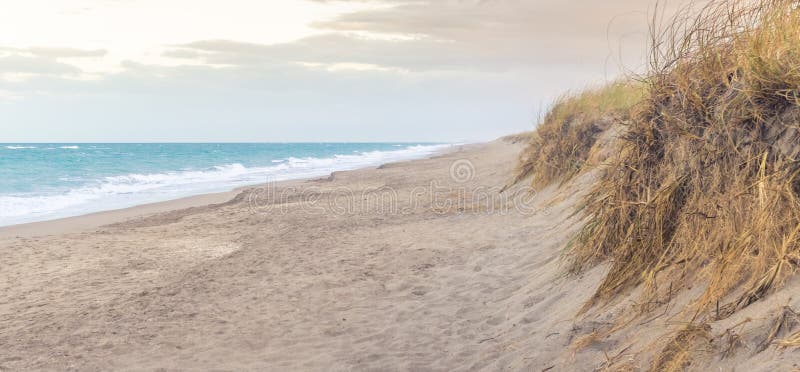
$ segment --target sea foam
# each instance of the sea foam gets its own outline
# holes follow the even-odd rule
[[[276,181],[325,176],[335,171],[349,170],[424,157],[451,145],[428,145],[424,146],[414,146],[388,151],[373,151],[327,157],[289,157],[271,162],[270,166],[256,167],[247,167],[239,163],[219,165],[203,170],[190,170],[156,173],[133,173],[99,178],[89,183],[58,194],[12,194],[0,195],[0,226],[58,218],[127,207],[205,193],[227,191],[238,187]]]

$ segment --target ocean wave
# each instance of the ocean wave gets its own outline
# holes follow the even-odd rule
[[[375,151],[321,158],[311,157],[298,158],[290,157],[264,167],[247,167],[238,163],[221,165],[202,170],[188,170],[148,174],[136,173],[106,177],[60,194],[40,195],[10,195],[0,196],[0,225],[26,222],[71,216],[105,210],[123,208],[141,204],[155,202],[204,193],[230,190],[238,187],[275,181],[325,176],[335,171],[349,170],[423,157],[445,148],[450,145],[430,145],[426,146],[413,146],[391,151]]]
[[[78,146],[62,146],[58,148],[62,149],[80,149],[80,147]]]
[[[134,174],[106,177],[91,184],[70,190],[66,193],[51,195],[22,195],[0,196],[0,223],[5,218],[37,215],[44,216],[55,214],[66,209],[84,206],[80,212],[84,213],[94,211],[90,204],[106,203],[113,208],[135,205],[139,202],[157,201],[162,198],[151,198],[159,194],[176,197],[181,195],[182,188],[186,191],[200,191],[214,183],[232,179],[245,172],[246,168],[240,164],[232,164],[224,166],[215,167],[207,171],[188,171],[147,174]],[[183,188],[181,186],[192,186],[196,186]]]
[[[21,149],[35,149],[38,147],[34,146],[5,146],[6,149],[14,150]]]

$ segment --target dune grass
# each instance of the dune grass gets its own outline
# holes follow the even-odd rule
[[[795,270],[800,259],[800,163],[796,160],[800,152],[800,13],[788,0],[711,2],[696,18],[677,19],[660,35],[666,40],[655,43],[652,71],[648,79],[649,95],[623,137],[622,151],[590,194],[587,210],[591,217],[573,254],[573,268],[578,270],[589,263],[610,259],[613,266],[593,299],[607,300],[635,285],[645,284],[645,303],[663,293],[668,284],[689,287],[694,279],[705,279],[710,285],[695,303],[697,313],[722,318],[760,299]]]
[[[636,286],[642,285],[641,312],[647,312],[667,298],[702,282],[706,289],[684,309],[695,331],[711,321],[722,319],[768,295],[798,269],[800,262],[800,51],[800,12],[795,1],[783,0],[713,1],[693,18],[687,9],[660,32],[654,32],[652,58],[646,99],[632,117],[619,144],[620,150],[587,197],[588,222],[570,253],[574,272],[601,261],[610,260],[611,267],[586,309],[607,302]],[[653,370],[678,370],[686,367],[691,349],[669,344],[654,361]],[[793,336],[781,341],[781,346],[800,345],[800,337]]]
[[[529,145],[522,154],[514,184],[532,175],[533,186],[542,186],[555,182],[562,182],[568,180],[580,172],[583,168],[599,135],[616,123],[620,123],[629,117],[631,108],[644,97],[645,85],[634,81],[620,81],[601,87],[587,90],[577,94],[566,94],[558,99],[531,135]]]
[[[702,344],[707,344],[711,338],[711,327],[705,324],[701,325],[688,324],[676,333],[675,337],[669,341],[667,345],[661,353],[655,359],[651,367],[652,371],[666,372],[683,371],[691,364],[693,355],[697,349],[702,348]]]
[[[584,310],[604,304],[641,285],[640,312],[647,312],[701,282],[703,290],[682,312],[689,322],[653,361],[653,370],[682,370],[691,360],[691,343],[709,337],[707,324],[727,317],[770,294],[800,267],[800,9],[797,0],[714,0],[700,10],[688,8],[661,27],[653,19],[651,66],[641,85],[619,83],[560,99],[540,124],[522,158],[517,180],[533,175],[534,185],[562,182],[580,172],[599,134],[615,123],[624,123],[624,130],[615,144],[615,156],[608,160],[601,175],[586,198],[587,223],[568,253],[572,271],[579,272],[602,261],[611,263],[609,271]],[[777,342],[784,347],[800,346],[800,332]]]

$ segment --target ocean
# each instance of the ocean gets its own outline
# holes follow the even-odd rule
[[[240,143],[167,144],[139,143],[126,144],[110,143],[38,144],[0,144],[0,226],[47,220],[127,207],[205,193],[227,191],[237,187],[276,181],[324,176],[332,172],[380,165],[385,163],[426,157],[451,145],[420,143],[303,143],[270,144]]]

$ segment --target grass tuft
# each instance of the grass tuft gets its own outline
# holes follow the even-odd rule
[[[699,348],[703,348],[702,343],[708,344],[713,339],[711,335],[711,327],[706,324],[697,325],[695,324],[688,324],[684,328],[677,332],[676,336],[670,341],[653,362],[650,371],[664,372],[683,371],[692,363],[692,356],[694,351]]]
[[[628,118],[632,107],[644,97],[644,85],[634,81],[619,81],[600,88],[586,90],[579,94],[567,94],[559,98],[531,135],[528,146],[521,157],[514,183],[533,175],[533,186],[542,186],[555,182],[563,182],[578,174],[584,167],[599,136],[613,125],[621,122]]]

